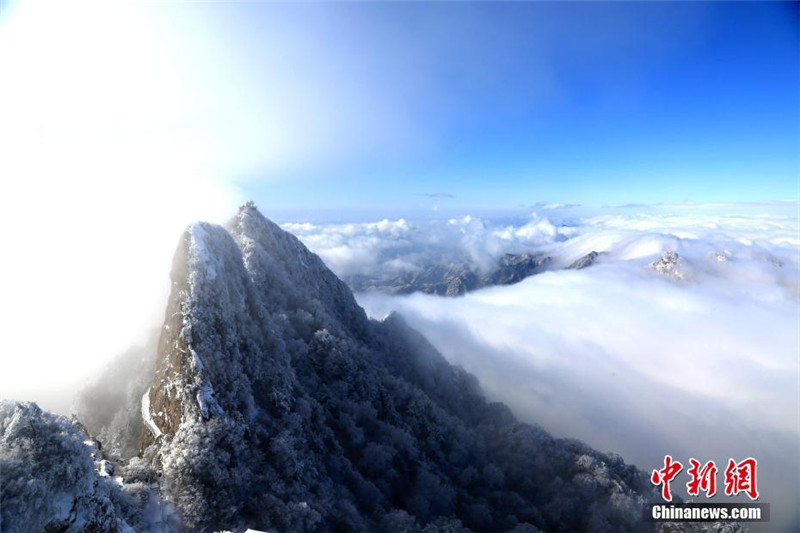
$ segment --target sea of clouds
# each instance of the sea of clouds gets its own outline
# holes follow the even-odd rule
[[[454,261],[469,261],[479,269],[487,270],[505,253],[518,253],[566,239],[573,230],[567,227],[558,228],[548,219],[535,216],[521,224],[497,225],[488,220],[467,215],[458,218],[426,220],[410,222],[405,219],[390,220],[386,219],[377,222],[332,224],[284,223],[283,228],[295,234],[312,250],[322,257],[328,266],[339,276],[361,274],[376,276],[418,271],[434,263]]]
[[[341,275],[378,272],[388,276],[399,271],[419,269],[430,263],[466,259],[485,270],[504,253],[527,251],[551,255],[553,268],[513,286],[491,287],[456,299],[422,294],[395,296],[375,292],[358,294],[358,300],[375,319],[397,310],[450,360],[477,375],[488,397],[506,402],[522,420],[539,424],[558,436],[578,438],[599,449],[617,452],[644,470],[661,467],[666,453],[688,465],[688,459],[716,460],[722,472],[729,456],[740,460],[751,455],[759,460],[760,501],[773,503],[771,526],[798,524],[800,420],[800,232],[796,205],[783,210],[753,209],[732,215],[710,214],[701,209],[667,210],[622,210],[585,217],[534,216],[514,222],[465,217],[417,222],[402,220],[336,225],[284,224]],[[650,267],[666,250],[679,253],[679,276],[664,276]],[[562,268],[591,251],[602,252],[596,264],[580,271]]]

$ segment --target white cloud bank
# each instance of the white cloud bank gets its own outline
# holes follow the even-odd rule
[[[385,267],[400,258],[415,266],[434,257],[431,239],[444,243],[440,257],[459,252],[482,258],[522,248],[548,253],[561,267],[591,251],[605,252],[596,265],[584,270],[554,270],[529,278],[517,285],[485,289],[457,299],[418,294],[399,298],[375,293],[358,295],[370,315],[380,318],[393,309],[400,312],[449,359],[477,375],[489,396],[507,402],[522,419],[539,423],[557,435],[579,438],[601,449],[615,451],[645,470],[658,466],[667,452],[687,463],[689,456],[724,464],[728,457],[759,459],[761,501],[772,502],[773,527],[797,519],[800,430],[800,226],[796,217],[764,215],[713,216],[648,214],[628,216],[610,215],[566,223],[537,218],[523,225],[497,225],[472,219],[415,224],[404,221],[318,227],[288,225],[339,271]],[[669,249],[681,255],[684,281],[659,275],[648,265]]]
[[[283,228],[297,235],[309,248],[322,257],[328,266],[340,276],[359,274],[395,274],[405,271],[416,271],[432,263],[451,261],[470,261],[478,268],[489,269],[503,253],[517,253],[566,238],[555,225],[546,219],[535,216],[522,225],[494,225],[485,220],[467,215],[459,218],[410,222],[404,219],[391,221],[387,219],[377,222],[315,225],[310,223],[284,223]]]

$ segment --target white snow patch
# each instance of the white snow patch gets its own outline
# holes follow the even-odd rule
[[[199,388],[196,395],[197,402],[203,417],[207,419],[211,413],[217,415],[221,414],[221,409],[213,395],[214,393],[213,389],[208,383],[204,382]]]
[[[205,240],[207,233],[200,223],[191,226],[189,232],[191,236],[190,257],[190,261],[197,267],[201,265],[204,266],[205,281],[213,280],[216,276],[215,262],[212,255],[207,248]],[[192,268],[193,273],[198,268]]]
[[[189,349],[191,357],[192,368],[195,372],[199,374],[204,370],[204,366],[198,354],[190,347]]]
[[[107,460],[103,459],[98,463],[97,468],[98,474],[102,477],[111,477],[113,470],[113,466]]]
[[[149,387],[142,397],[141,412],[144,423],[156,439],[163,434],[162,432],[158,427],[153,420],[150,413],[150,401],[149,399],[150,389]]]

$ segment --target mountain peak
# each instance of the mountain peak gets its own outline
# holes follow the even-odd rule
[[[369,321],[345,284],[296,238],[262,215],[253,203],[247,203],[227,228],[202,222],[191,225],[182,236],[173,266],[172,291],[159,344],[155,374],[141,400],[144,435],[139,450],[162,475],[163,492],[189,529],[347,530],[352,531],[421,529],[430,524],[442,529],[506,530],[525,523],[544,529],[581,529],[591,522],[624,531],[640,527],[642,495],[652,493],[645,475],[579,443],[555,440],[541,429],[518,423],[506,406],[486,401],[474,376],[448,363],[436,349],[396,313],[381,322]],[[589,517],[561,513],[563,494],[573,494],[575,508],[592,509]],[[604,466],[585,473],[580,468],[586,462]],[[565,493],[562,480],[573,480]],[[536,258],[522,257],[526,265]]]
[[[311,252],[295,237],[261,214],[251,201],[241,207],[230,231],[240,248],[244,263],[252,279],[273,311],[290,307],[299,307],[327,322],[327,326],[336,327],[340,322],[362,331],[368,326],[366,316],[356,302],[349,288],[331,271],[317,255]]]

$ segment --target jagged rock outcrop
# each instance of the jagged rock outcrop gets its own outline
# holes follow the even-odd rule
[[[665,251],[659,259],[649,265],[658,273],[667,277],[679,280],[683,280],[688,277],[685,266],[679,255],[673,251]]]
[[[414,292],[420,292],[451,297],[460,296],[479,287],[481,280],[477,273],[472,270],[468,264],[464,263],[446,265],[434,265],[413,276],[411,280],[400,286],[395,292],[399,294],[410,294]],[[397,282],[390,282],[391,285]]]
[[[535,256],[528,253],[520,254],[505,254],[499,263],[498,267],[483,278],[481,286],[502,285],[508,285],[520,282],[527,277],[542,272],[552,260],[549,256]]]
[[[616,457],[601,454],[578,442],[552,438],[540,428],[518,423],[504,405],[486,402],[474,377],[448,364],[428,342],[395,314],[381,322],[369,321],[346,286],[294,237],[280,229],[249,204],[243,208],[228,229],[203,223],[192,225],[181,239],[172,271],[172,290],[152,383],[142,400],[145,435],[141,443],[142,454],[161,475],[164,495],[182,516],[184,528],[196,531],[252,528],[291,531],[364,531],[425,528],[508,530],[522,526],[547,530],[612,529],[621,531],[642,529],[641,505],[654,494],[645,475]],[[537,267],[531,257],[521,259],[524,268]]]
[[[593,265],[597,260],[600,255],[597,251],[592,251],[587,254],[579,258],[569,265],[566,269],[571,269],[578,270],[586,268]]]

